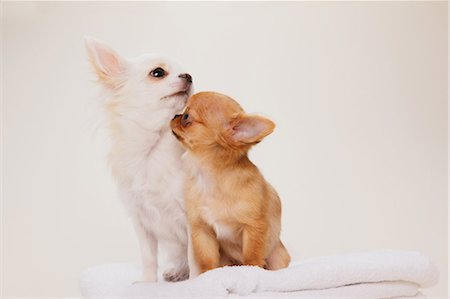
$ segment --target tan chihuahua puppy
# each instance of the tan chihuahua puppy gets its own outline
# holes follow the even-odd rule
[[[247,155],[250,148],[274,130],[275,124],[270,120],[260,116],[247,115],[236,101],[227,96],[212,92],[202,92],[192,96],[188,101],[184,114],[175,116],[171,123],[172,131],[187,150],[184,158],[189,169],[186,184],[185,197],[187,214],[191,230],[190,277],[194,277],[208,270],[227,265],[254,265],[273,270],[287,267],[290,261],[290,256],[279,238],[281,226],[281,203],[276,191],[264,178],[258,169],[249,159]]]

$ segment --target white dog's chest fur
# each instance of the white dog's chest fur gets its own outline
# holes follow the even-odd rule
[[[142,145],[142,150],[136,150],[136,145],[133,146],[135,150],[124,155],[122,151],[119,161],[111,161],[117,172],[126,175],[127,179],[118,178],[120,195],[127,209],[133,217],[137,217],[146,229],[157,235],[158,239],[181,239],[182,243],[186,241],[185,229],[186,223],[183,200],[183,173],[181,169],[181,147],[168,130],[160,136],[156,137],[153,144]],[[114,151],[111,156],[114,157]]]

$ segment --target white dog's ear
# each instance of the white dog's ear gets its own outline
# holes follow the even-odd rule
[[[246,144],[250,144],[258,142],[268,135],[274,131],[275,125],[272,121],[264,117],[255,115],[248,115],[244,114],[236,118],[231,124],[231,138],[236,142],[241,142]]]
[[[94,38],[90,37],[85,37],[85,43],[90,63],[93,67],[100,81],[110,88],[117,88],[120,84],[122,76],[125,70],[127,65],[127,61],[119,55],[111,48],[105,44]]]

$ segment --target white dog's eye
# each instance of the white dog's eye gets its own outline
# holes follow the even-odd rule
[[[157,68],[156,68],[150,72],[150,74],[152,77],[159,78],[165,77],[167,73],[166,72],[165,70],[159,67]]]

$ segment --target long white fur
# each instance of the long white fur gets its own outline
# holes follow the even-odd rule
[[[143,268],[142,281],[153,282],[157,281],[157,272],[158,262],[157,257],[158,245],[173,265],[163,273],[166,280],[179,280],[187,278],[189,272],[187,260],[187,228],[183,197],[183,173],[180,169],[182,149],[170,130],[169,123],[172,117],[183,110],[188,97],[192,92],[192,85],[178,75],[185,73],[179,65],[169,58],[156,54],[146,54],[133,59],[125,59],[103,43],[91,38],[86,38],[86,45],[89,58],[102,86],[102,96],[105,97],[104,106],[111,132],[110,162],[118,188],[119,194],[133,222],[139,240],[142,257]],[[149,76],[150,71],[161,65],[170,74],[165,78],[158,80]],[[185,94],[171,95],[184,90]]]

